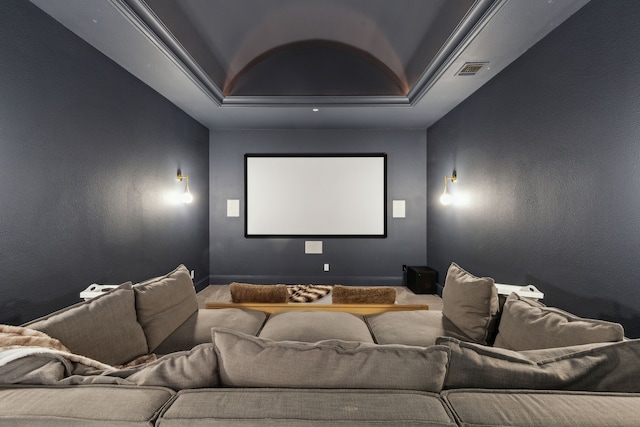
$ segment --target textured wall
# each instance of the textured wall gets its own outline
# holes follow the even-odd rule
[[[546,293],[545,302],[582,315],[623,322],[628,336],[640,336],[640,219],[640,87],[635,71],[640,68],[640,2],[628,0],[591,2],[465,102],[428,130],[428,242],[429,264],[440,272],[442,280],[450,261],[456,261],[475,274],[492,276],[500,283],[535,284]],[[442,191],[443,179],[455,167],[460,180],[451,186],[453,192],[467,192],[467,206],[441,206],[437,200]]]
[[[117,283],[128,280],[137,281],[167,272],[182,262],[196,272],[196,281],[208,279],[208,130],[74,35],[29,2],[13,0],[3,1],[0,16],[0,233],[0,323],[20,323],[79,300],[78,293],[92,282]],[[166,197],[184,187],[174,179],[178,167],[191,176],[191,188],[197,199],[189,206],[168,203]]]
[[[211,131],[210,159],[211,179],[210,209],[211,213],[210,232],[212,283],[225,283],[231,280],[259,283],[341,283],[349,285],[402,284],[402,264],[424,265],[426,261],[426,170],[426,131],[284,130],[248,131]],[[387,152],[388,238],[341,238],[309,239],[323,241],[324,251],[322,255],[304,254],[304,238],[285,239],[244,238],[244,153]],[[406,199],[407,218],[391,219],[391,203],[393,199]],[[226,199],[240,199],[241,216],[237,218],[226,218]],[[322,269],[324,263],[330,263],[330,272],[325,273]]]

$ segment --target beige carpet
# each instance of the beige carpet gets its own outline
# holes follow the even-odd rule
[[[396,303],[401,304],[427,304],[431,310],[442,310],[442,301],[439,296],[430,294],[414,294],[411,290],[404,286],[393,286],[396,290]],[[204,308],[207,302],[231,302],[231,297],[228,285],[209,285],[197,294],[198,302],[200,308]],[[325,302],[320,299],[319,302]]]

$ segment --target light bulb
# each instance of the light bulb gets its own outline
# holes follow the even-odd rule
[[[444,205],[448,205],[451,204],[452,200],[452,196],[447,192],[448,193],[443,193],[440,198],[440,202]]]
[[[191,193],[189,192],[185,192],[184,194],[183,192],[182,201],[185,203],[190,203],[193,201],[193,197]]]

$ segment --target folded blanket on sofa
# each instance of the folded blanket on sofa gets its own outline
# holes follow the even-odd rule
[[[195,347],[189,351],[177,352],[140,365],[119,369],[82,356],[57,350],[35,347],[0,349],[0,384],[59,385],[117,384],[166,387],[177,391],[182,389],[215,387],[219,385],[217,370],[217,361],[212,343],[206,343]]]
[[[288,285],[287,289],[289,293],[288,302],[306,303],[315,301],[331,292],[333,286],[323,285]]]
[[[63,351],[70,352],[59,340],[55,339],[40,331],[33,329],[18,326],[6,325],[0,325],[0,348],[6,348],[16,346],[25,347],[23,346],[48,348]]]

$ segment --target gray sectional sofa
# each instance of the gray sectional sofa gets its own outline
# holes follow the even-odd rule
[[[475,277],[453,263],[448,271],[443,294],[443,311],[399,311],[363,316],[339,312],[311,311],[287,311],[269,316],[263,312],[230,308],[215,310],[198,309],[195,292],[187,269],[183,265],[166,275],[134,285],[128,283],[102,295],[12,329],[7,326],[0,352],[0,425],[31,426],[115,425],[200,426],[208,425],[241,426],[378,425],[443,426],[637,426],[640,415],[640,340],[627,340],[619,324],[580,318],[513,294],[501,305],[492,279]],[[6,345],[12,341],[37,340],[38,345]]]

